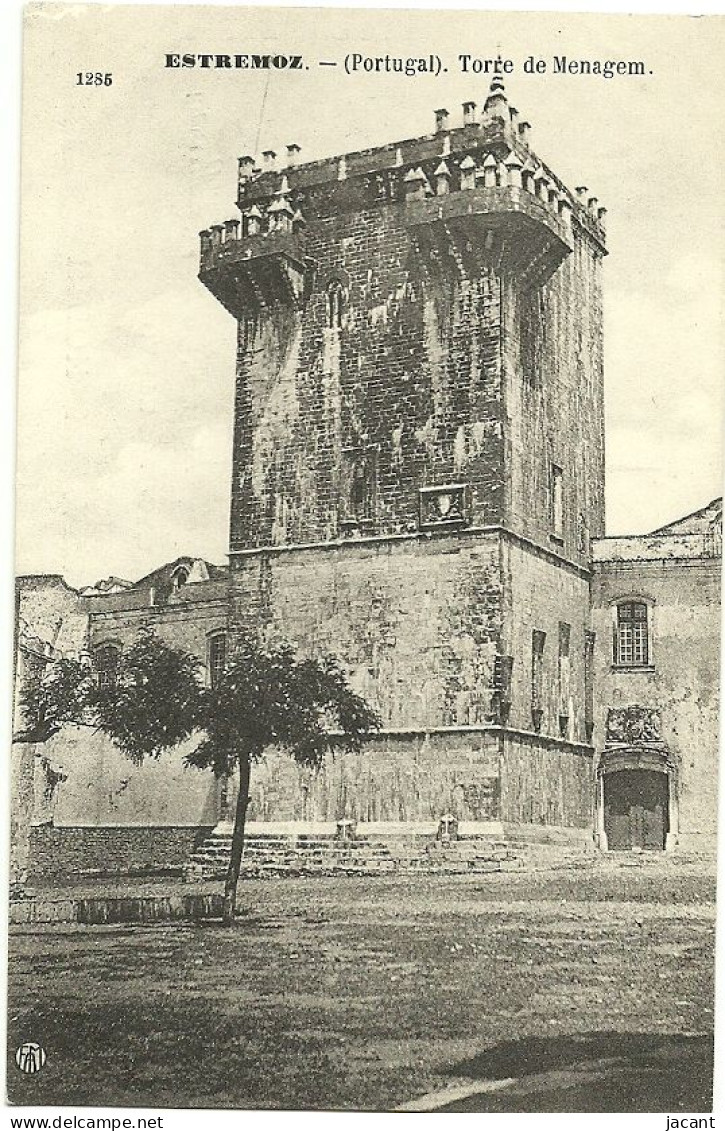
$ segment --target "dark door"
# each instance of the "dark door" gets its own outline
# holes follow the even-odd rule
[[[636,849],[647,850],[663,850],[668,829],[668,778],[666,774],[648,770],[622,770],[604,776],[604,825],[609,849],[615,851]]]

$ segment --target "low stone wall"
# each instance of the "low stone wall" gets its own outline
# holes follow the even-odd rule
[[[21,925],[52,923],[75,923],[87,925],[96,925],[120,923],[144,923],[221,918],[223,897],[220,893],[161,897],[95,897],[91,898],[50,900],[32,899],[11,901],[9,918],[10,924]]]
[[[81,827],[56,827],[48,825],[33,827],[30,838],[29,880],[36,880],[92,874],[113,876],[179,870],[212,830],[210,826],[172,827],[135,827],[131,826]]]

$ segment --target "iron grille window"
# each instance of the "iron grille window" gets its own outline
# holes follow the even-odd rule
[[[114,687],[117,681],[120,652],[119,648],[114,645],[104,645],[97,648],[93,654],[93,661],[97,686],[101,688]]]
[[[220,633],[210,638],[209,644],[209,651],[208,664],[210,684],[212,688],[218,687],[225,670],[226,658],[226,637],[224,633]]]
[[[648,608],[644,602],[624,602],[617,606],[617,623],[615,639],[615,663],[624,666],[642,666],[649,664],[648,623]]]

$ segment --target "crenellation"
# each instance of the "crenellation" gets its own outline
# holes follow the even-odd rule
[[[502,166],[515,153],[524,163],[529,156],[535,169],[541,169],[558,193],[567,197],[575,208],[574,200],[552,171],[532,154],[528,139],[530,124],[519,120],[518,111],[508,105],[503,87],[492,85],[479,122],[475,120],[475,102],[463,103],[463,124],[451,128],[447,109],[436,111],[434,132],[430,135],[389,145],[300,164],[296,151],[287,164],[294,207],[299,208],[308,221],[339,213],[341,208],[352,208],[405,199],[406,176],[421,168],[430,182],[441,157],[452,159],[449,165],[452,176],[451,191],[475,187],[475,178],[470,177],[471,161],[477,169],[482,168],[489,154],[493,154]],[[276,163],[274,151],[265,150],[263,170],[249,170],[249,158],[240,158],[238,205],[243,212],[253,203],[265,208],[276,190],[273,179]],[[583,230],[604,249],[604,236],[596,213],[590,216],[585,199],[580,210]],[[334,188],[334,182],[349,182],[344,195]],[[497,184],[504,185],[503,170],[498,170]],[[526,191],[535,191],[524,176],[523,186]],[[438,149],[442,137],[444,150]]]

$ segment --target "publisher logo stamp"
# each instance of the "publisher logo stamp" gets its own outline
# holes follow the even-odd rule
[[[16,1064],[19,1070],[26,1074],[34,1074],[41,1070],[46,1060],[46,1054],[44,1049],[36,1043],[32,1042],[26,1042],[18,1047],[15,1054],[15,1058]]]

